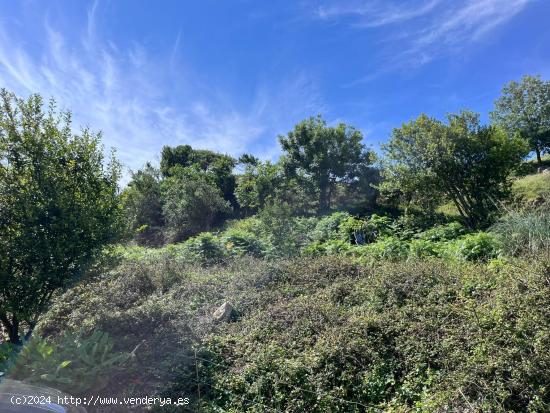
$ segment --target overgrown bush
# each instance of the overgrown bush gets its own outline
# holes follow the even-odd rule
[[[266,247],[253,233],[237,229],[230,229],[222,234],[222,241],[229,254],[236,256],[251,255],[257,257],[264,255]]]
[[[341,237],[340,226],[349,219],[353,219],[349,213],[345,212],[335,212],[335,213],[325,216],[319,219],[313,230],[310,235],[311,241],[321,242],[338,239]]]
[[[237,220],[232,220],[228,221],[226,226],[226,230],[233,230],[242,231],[253,234],[259,238],[262,231],[262,223],[260,219],[256,216],[246,218]]]
[[[412,239],[409,244],[409,250],[408,257],[421,258],[433,256],[436,257],[440,256],[442,251],[444,248],[444,244],[442,243],[424,239]]]
[[[181,250],[186,260],[194,260],[206,264],[210,264],[220,262],[227,256],[225,247],[220,239],[209,232],[205,232],[187,240],[181,245]]]
[[[422,215],[409,213],[398,216],[392,223],[390,227],[392,234],[397,237],[404,240],[408,240],[412,239],[415,235],[424,230],[428,227],[426,224],[426,218]]]
[[[370,243],[381,237],[391,235],[391,219],[388,217],[379,216],[375,214],[365,219],[361,219],[354,217],[350,217],[340,223],[339,229],[340,237],[354,244],[361,245]]]
[[[163,214],[165,225],[165,233],[169,242],[179,242],[205,231],[210,231],[217,217],[231,211],[231,204],[223,198],[223,193],[216,184],[212,175],[193,168],[182,168],[174,167],[174,175],[163,180],[161,185],[163,201]]]
[[[374,260],[395,260],[407,258],[409,253],[409,243],[396,237],[386,237],[374,243],[358,247],[353,250],[353,254],[357,256]]]
[[[3,372],[2,373],[7,369],[9,361],[11,360],[16,350],[15,346],[11,344],[6,342],[2,342],[1,344],[0,342],[0,372]]]
[[[417,237],[419,239],[429,241],[439,241],[450,240],[455,239],[467,232],[466,228],[461,224],[457,222],[452,222],[445,225],[438,225],[433,227],[418,234]]]
[[[497,238],[490,233],[480,232],[472,234],[466,234],[466,229],[460,224],[455,222],[445,225],[441,225],[422,232],[412,232],[405,237],[401,236],[390,236],[384,235],[369,244],[363,245],[354,245],[352,240],[344,241],[340,239],[323,242],[315,242],[310,244],[303,249],[303,255],[319,256],[344,253],[349,256],[358,257],[361,262],[373,263],[374,261],[393,260],[403,260],[430,257],[442,257],[449,260],[468,261],[488,261],[499,256],[501,252],[501,244]],[[342,223],[340,227],[347,231],[353,224],[362,225],[362,228],[369,228],[369,221],[360,221],[352,217]],[[384,226],[388,222],[384,220]]]
[[[316,220],[307,218],[295,217],[292,214],[292,208],[285,204],[275,204],[267,207],[258,214],[258,218],[260,223],[260,238],[266,246],[265,256],[269,258],[275,258],[290,257],[299,255],[302,247],[310,242],[310,235],[316,224]]]
[[[464,236],[452,242],[447,243],[443,255],[449,258],[456,258],[468,261],[486,261],[498,257],[501,251],[501,244],[495,236],[489,233],[483,232],[477,232],[479,233],[469,234]]]
[[[302,251],[303,255],[310,256],[332,255],[342,253],[350,250],[352,246],[348,241],[340,240],[332,240],[325,242],[314,242],[306,246]]]
[[[111,373],[100,375],[118,395],[135,393],[191,396],[193,409],[197,408],[197,389],[200,385],[202,412],[229,411],[345,412],[354,411],[547,411],[550,401],[545,385],[550,381],[549,370],[550,322],[546,314],[550,303],[545,264],[516,262],[511,266],[504,259],[494,268],[461,260],[451,263],[438,258],[390,262],[381,259],[373,266],[354,263],[349,257],[339,255],[268,261],[243,257],[205,268],[190,264],[176,254],[168,257],[163,252],[136,260],[138,250],[122,257],[107,276],[94,278],[59,296],[37,330],[55,342],[63,330],[104,331],[116,336],[113,352],[135,353],[137,367],[125,369],[123,378]],[[389,249],[379,254],[391,258],[391,251],[410,254],[413,243],[446,244],[423,240],[409,242],[392,238],[361,247],[345,243],[352,250],[377,249],[382,242]],[[211,313],[226,300],[235,308],[239,316],[231,323],[214,324]],[[197,348],[197,359],[191,348]]]
[[[314,273],[318,274],[317,288],[307,295],[287,296],[260,312],[254,312],[235,325],[228,325],[208,339],[201,371],[211,385],[205,408],[209,411],[221,410],[246,412],[267,411],[307,412],[448,411],[546,411],[550,407],[546,384],[550,377],[546,367],[550,357],[544,349],[550,342],[550,322],[545,315],[545,306],[550,303],[543,274],[535,271],[525,275],[521,285],[511,276],[512,267],[504,267],[499,276],[486,270],[482,266],[466,264],[456,267],[437,261],[385,264],[364,273],[352,271],[340,260],[341,269],[332,259],[330,266],[321,259],[308,265],[298,261],[292,268],[293,279],[284,279],[286,289],[300,285]],[[330,282],[323,275],[331,273]]]

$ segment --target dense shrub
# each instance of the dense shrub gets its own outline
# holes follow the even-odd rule
[[[326,242],[314,242],[306,246],[301,252],[305,255],[319,256],[324,255],[330,255],[342,253],[351,250],[352,246],[348,241],[340,240],[331,240]]]
[[[443,243],[433,241],[424,239],[412,239],[409,244],[409,257],[421,258],[425,257],[434,256],[440,256],[442,251],[445,247]]]
[[[165,226],[165,233],[169,242],[178,242],[205,231],[210,231],[217,217],[231,211],[231,204],[223,198],[223,194],[219,187],[215,184],[213,176],[207,173],[198,171],[193,168],[175,168],[178,173],[163,180],[161,185],[163,201],[163,214]]]
[[[462,235],[466,233],[466,228],[458,222],[452,222],[445,225],[438,225],[433,227],[418,234],[417,238],[428,241],[437,241],[450,240],[455,239]]]
[[[6,342],[2,342],[1,344],[0,342],[0,372],[4,372],[7,368],[9,362],[13,355],[14,355],[16,348],[14,345]]]
[[[410,237],[403,238],[398,236],[383,236],[366,245],[352,245],[352,241],[333,240],[325,242],[315,242],[310,244],[303,249],[303,254],[316,256],[346,253],[346,255],[359,258],[361,262],[372,263],[376,261],[391,260],[402,260],[429,257],[440,257],[453,261],[488,261],[499,256],[501,252],[501,242],[492,234],[483,232],[461,235],[465,233],[465,229],[460,223],[452,223],[447,225],[437,226],[432,229],[417,233],[412,233]],[[344,222],[344,226],[349,221],[357,219],[351,218]],[[361,221],[365,224],[369,221]]]
[[[349,217],[340,223],[338,230],[338,238],[352,244],[363,244],[367,242],[372,242],[375,238],[375,233],[373,235],[367,226],[367,222],[366,220],[354,217]]]
[[[151,246],[157,246],[162,245],[164,238],[163,232],[164,218],[162,215],[162,202],[160,176],[159,171],[150,164],[146,164],[144,168],[132,174],[131,180],[128,185],[124,190],[121,197],[128,227],[129,237],[134,239],[138,245]]]
[[[122,257],[107,276],[88,280],[58,298],[37,331],[55,341],[61,331],[100,330],[117,336],[112,352],[135,352],[138,367],[125,369],[123,378],[108,373],[101,376],[118,395],[135,393],[192,396],[194,409],[197,401],[196,367],[198,371],[203,411],[285,411],[289,412],[410,411],[547,411],[550,401],[544,385],[550,381],[549,357],[550,333],[548,275],[542,264],[515,262],[513,266],[503,260],[489,270],[485,265],[460,261],[450,264],[438,258],[389,263],[382,260],[372,267],[353,263],[348,257],[336,256],[269,261],[242,258],[206,268],[190,265],[176,255],[153,254],[144,259],[130,258],[145,253],[145,248]],[[217,306],[228,300],[239,314],[234,323],[216,325],[210,316]],[[370,249],[385,241],[390,251],[409,249],[409,244],[395,238],[360,247],[348,246],[354,250]]]
[[[511,276],[511,267],[504,267],[498,275],[478,266],[454,267],[439,261],[386,264],[362,274],[332,262],[331,283],[317,283],[317,289],[305,295],[289,296],[260,312],[254,312],[235,325],[229,325],[208,339],[202,370],[212,385],[207,410],[315,412],[334,411],[546,411],[550,400],[544,385],[550,378],[545,367],[550,361],[548,353],[542,350],[549,342],[550,324],[543,307],[550,303],[543,273],[529,273],[520,285]],[[286,285],[301,285],[310,273],[324,274],[328,265],[321,260],[307,265],[299,261],[292,268],[293,280],[284,279]]]
[[[373,214],[372,216],[362,219],[350,217],[339,224],[339,232],[342,239],[348,240],[352,243],[360,245],[373,242],[380,237],[391,235],[391,220],[390,218]]]
[[[380,216],[376,214],[372,214],[368,219],[368,228],[374,236],[374,238],[390,235],[392,234],[391,228],[392,222],[391,218],[384,216]]]
[[[358,247],[353,251],[354,255],[376,260],[395,260],[407,258],[409,253],[409,243],[396,237],[386,237],[374,243]]]
[[[410,229],[408,233],[396,231],[401,223],[384,216],[373,215],[366,218],[357,218],[345,213],[337,212],[322,218],[293,217],[285,206],[272,206],[258,216],[229,223],[226,230],[218,234],[205,233],[178,244],[172,244],[156,250],[133,247],[121,250],[124,257],[146,260],[150,257],[160,256],[185,262],[198,262],[209,265],[232,258],[246,256],[262,257],[270,259],[297,256],[301,254],[313,256],[343,254],[367,258],[369,262],[373,260],[404,259],[411,257],[444,256],[450,259],[486,260],[498,255],[485,251],[478,252],[478,248],[490,248],[490,246],[474,246],[475,241],[466,238],[460,242],[452,242],[465,234],[467,230],[457,222],[437,226],[421,232]]]
[[[345,212],[335,212],[335,213],[325,216],[319,219],[314,229],[311,233],[310,236],[313,241],[321,242],[330,240],[339,239],[341,235],[340,230],[340,225],[349,219],[353,219],[349,213]]]
[[[226,230],[233,230],[242,231],[253,234],[259,238],[262,231],[262,223],[260,219],[256,216],[246,218],[237,220],[232,220],[228,221],[226,226]]]
[[[264,254],[266,247],[253,233],[237,229],[230,229],[222,234],[222,241],[229,254],[237,256],[250,255],[260,257]]]
[[[260,238],[266,247],[265,256],[269,258],[273,258],[290,257],[299,255],[302,248],[310,242],[310,235],[316,224],[315,218],[294,217],[292,214],[292,208],[285,204],[278,204],[267,207],[258,214],[259,226],[259,234]]]
[[[432,213],[426,214],[425,211],[419,211],[412,208],[405,213],[399,215],[391,222],[390,229],[391,234],[405,240],[408,240],[415,237],[417,234],[432,228],[436,225],[442,225],[447,222],[447,218],[443,214]]]
[[[222,261],[226,256],[226,251],[225,247],[219,238],[208,232],[205,232],[187,240],[182,245],[181,251],[185,259],[192,260],[206,264],[210,264]]]
[[[456,258],[468,261],[486,261],[499,256],[501,249],[501,245],[498,239],[492,234],[484,232],[477,232],[479,233],[469,234],[464,236],[446,245],[445,251],[442,253],[447,257],[452,258]]]

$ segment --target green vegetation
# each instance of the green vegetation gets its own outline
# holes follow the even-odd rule
[[[440,259],[379,262],[372,266],[352,262],[344,256],[269,261],[241,258],[206,268],[187,263],[176,255],[149,255],[150,249],[128,252],[108,274],[73,288],[59,298],[38,327],[41,334],[55,336],[65,329],[103,330],[117,337],[117,347],[130,351],[139,345],[136,364],[127,366],[123,375],[107,374],[102,377],[120,394],[161,392],[165,395],[191,394],[196,404],[200,385],[202,410],[207,411],[378,411],[434,411],[445,408],[502,411],[545,411],[549,402],[545,387],[548,380],[548,343],[550,326],[546,311],[548,304],[547,269],[541,264],[525,266],[519,261],[492,261],[488,264],[463,262],[453,263]],[[239,314],[233,323],[217,325],[208,315],[224,301],[230,301]],[[122,380],[133,384],[122,390],[117,383]],[[199,369],[199,385],[196,381],[196,365]]]
[[[16,379],[22,378],[31,383],[45,383],[53,387],[61,387],[73,393],[98,392],[104,389],[109,383],[100,379],[105,372],[112,374],[121,373],[122,369],[131,361],[132,353],[120,353],[113,351],[114,341],[108,334],[96,331],[84,338],[69,332],[67,332],[50,341],[33,337],[8,367],[12,378]]]
[[[466,111],[448,116],[447,123],[424,115],[394,130],[379,164],[362,142],[362,134],[349,125],[330,126],[320,117],[308,118],[279,139],[284,154],[276,161],[262,161],[247,153],[238,158],[184,145],[162,148],[160,167],[149,164],[132,174],[128,187],[117,192],[117,162],[104,163],[98,136],[86,130],[79,136],[71,132],[69,114],[43,113],[39,96],[22,101],[4,91],[0,120],[0,245],[0,316],[5,328],[0,333],[0,370],[12,378],[53,386],[74,395],[190,397],[191,405],[158,409],[164,411],[239,412],[473,412],[550,411],[550,316],[550,189],[543,155],[536,162],[525,159],[544,134],[545,111],[541,114],[537,135],[504,107],[512,90],[505,89],[489,125],[481,125],[477,114]]]
[[[394,130],[392,137],[385,147],[388,159],[387,166],[384,170],[384,181],[380,187],[386,192],[396,193],[409,202],[418,203],[421,207],[432,209],[446,200],[452,201],[467,224],[473,228],[486,225],[497,207],[496,202],[506,198],[509,189],[508,177],[528,151],[524,141],[518,137],[510,137],[501,130],[492,126],[480,126],[479,116],[470,112],[463,112],[457,115],[449,115],[447,124],[423,115],[416,120]]]
[[[550,173],[545,174],[534,174],[523,177],[514,181],[512,186],[513,194],[520,198],[522,201],[532,202],[543,197],[550,192]]]
[[[543,261],[550,262],[550,239],[548,236],[550,233],[550,215],[548,211],[550,207],[549,203],[550,197],[547,197],[543,203],[534,208],[518,211],[513,210],[506,214],[495,225],[493,230],[500,235],[506,253],[513,256],[522,256],[531,257]]]
[[[21,344],[21,334],[29,338],[41,312],[46,308],[52,295],[79,276],[96,253],[107,243],[113,240],[119,231],[121,214],[118,195],[119,164],[113,159],[105,167],[99,135],[85,129],[78,135],[73,134],[70,113],[58,113],[55,109],[55,102],[51,100],[48,111],[44,112],[42,98],[36,94],[23,101],[2,88],[0,95],[0,319],[12,344]]]
[[[528,140],[531,150],[535,151],[538,163],[542,164],[541,154],[550,150],[550,81],[543,81],[540,77],[526,76],[519,82],[512,81],[503,88],[502,95],[495,103],[495,111],[490,114],[495,124],[502,126],[511,134],[517,133]]]
[[[350,185],[361,181],[366,176],[368,177],[368,169],[374,158],[372,152],[366,151],[362,142],[363,136],[359,131],[342,123],[335,127],[328,127],[325,121],[319,117],[306,120],[295,126],[294,130],[279,138],[282,148],[286,155],[283,159],[283,166],[291,177],[295,177],[311,196],[318,194],[317,208],[319,212],[326,212],[330,208],[337,181]]]
[[[163,204],[163,215],[165,222],[168,241],[173,242],[181,241],[201,232],[210,230],[215,220],[219,215],[230,211],[229,202],[224,200],[222,192],[215,184],[208,179],[208,175],[189,168],[174,168],[172,176],[164,179],[161,185]]]

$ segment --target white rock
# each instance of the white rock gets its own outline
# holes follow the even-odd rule
[[[231,321],[234,317],[235,315],[235,311],[229,302],[224,302],[221,306],[217,308],[213,314],[213,320],[216,322],[227,322]]]

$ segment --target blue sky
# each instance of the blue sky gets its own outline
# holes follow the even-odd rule
[[[147,1],[116,0],[78,1],[22,1],[0,0],[0,85],[25,96],[34,91],[57,99],[61,107],[73,110],[76,125],[86,125],[103,131],[105,146],[115,148],[126,167],[136,170],[149,160],[156,162],[162,145],[188,144],[236,155],[249,151],[267,160],[280,154],[276,137],[305,117],[321,113],[329,123],[344,121],[363,131],[366,143],[376,148],[389,137],[392,129],[424,112],[439,117],[466,107],[482,113],[483,120],[504,83],[530,73],[550,78],[550,0],[328,0],[256,1],[247,0]]]

